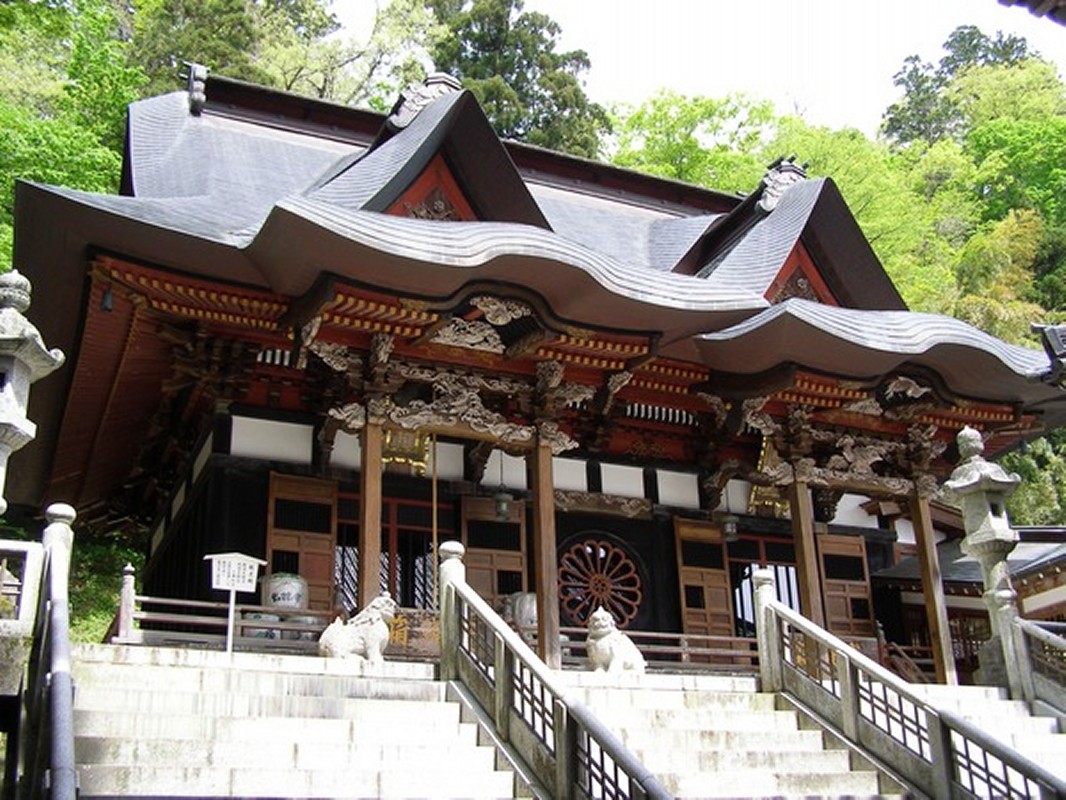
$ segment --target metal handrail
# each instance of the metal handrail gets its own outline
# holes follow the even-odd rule
[[[441,631],[442,645],[441,664],[442,680],[460,680],[486,709],[491,709],[498,735],[516,749],[544,785],[553,788],[551,796],[563,800],[576,797],[665,798],[673,797],[640,761],[582,702],[571,696],[567,688],[522,639],[465,581],[465,570],[461,562],[462,546],[450,541],[440,548],[444,557],[441,570],[442,610]]]
[[[975,797],[1018,798],[1043,797],[1066,797],[1066,782],[958,715],[933,706],[919,690],[775,599],[771,572],[759,571],[756,576],[761,675],[764,690],[782,692],[806,707],[825,724],[861,750],[878,754],[882,762],[921,792],[936,798]]]

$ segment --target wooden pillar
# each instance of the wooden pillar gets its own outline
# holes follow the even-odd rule
[[[820,582],[820,574],[814,528],[814,510],[809,486],[804,480],[794,480],[789,487],[789,498],[792,528],[795,548],[801,607],[803,614],[814,623],[824,628],[826,624],[823,599]]]
[[[361,454],[360,507],[358,538],[358,607],[363,610],[379,593],[380,587],[382,489],[382,454],[383,426],[368,419],[360,433]]]
[[[938,683],[956,685],[958,681],[940,569],[936,547],[935,534],[930,513],[928,496],[915,489],[909,500],[922,577],[922,583],[930,640]]]
[[[561,669],[560,625],[558,592],[558,572],[554,493],[552,470],[552,453],[550,445],[539,439],[530,456],[530,465],[533,511],[535,588],[538,617],[538,654],[548,667],[554,669]]]

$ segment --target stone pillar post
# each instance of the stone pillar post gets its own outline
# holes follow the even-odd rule
[[[117,631],[117,638],[124,643],[129,643],[134,640],[135,635],[139,636],[140,632],[135,627],[134,615],[136,610],[135,591],[135,570],[131,563],[127,563],[124,568],[120,594],[119,613]]]
[[[981,651],[981,670],[984,681],[1009,686],[1013,694],[1016,687],[1023,686],[1013,645],[1012,620],[1016,616],[1015,595],[1010,581],[1007,557],[1018,542],[1018,533],[1011,528],[1006,512],[1005,501],[1015,490],[1020,482],[1019,475],[1009,474],[998,465],[983,459],[984,447],[980,432],[967,426],[958,434],[957,439],[961,461],[945,485],[945,492],[961,505],[965,535],[961,548],[962,552],[977,559],[982,568],[984,587],[984,600],[989,612],[992,637]],[[1014,611],[1006,610],[1008,604]]]
[[[440,560],[440,621],[441,643],[441,681],[455,680],[458,676],[458,656],[461,628],[455,594],[455,584],[465,583],[465,566],[462,560],[465,549],[459,541],[450,540],[442,543],[439,548]]]
[[[776,600],[773,572],[766,568],[757,568],[751,576],[755,587],[756,629],[761,685],[761,690],[767,692],[777,692],[783,688],[782,672],[782,655],[777,620],[769,609],[770,603]]]

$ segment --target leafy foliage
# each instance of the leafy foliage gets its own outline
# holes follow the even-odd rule
[[[960,26],[951,33],[943,46],[946,53],[937,67],[915,55],[908,56],[899,72],[893,78],[893,84],[903,90],[903,97],[887,109],[884,115],[883,132],[894,144],[901,145],[922,141],[932,144],[944,138],[960,134],[965,128],[960,97],[949,88],[955,79],[974,67],[1011,66],[1032,56],[1024,39],[999,33],[993,39],[974,26]]]
[[[1022,480],[1016,491],[1007,501],[1008,512],[1011,520],[1017,524],[1044,525],[1062,524],[1066,517],[1066,431],[1059,430],[1042,439],[1036,440],[1023,449],[1005,455],[1001,460],[1002,467],[1017,474]]]
[[[393,0],[375,16],[371,28],[363,37],[331,35],[325,38],[303,34],[289,25],[285,15],[276,15],[261,22],[269,32],[264,34],[260,60],[267,84],[295,93],[352,105],[366,105],[380,111],[388,110],[399,90],[406,85],[424,78],[429,60],[428,52],[446,31],[422,0]]]
[[[618,165],[668,178],[729,191],[748,190],[757,183],[765,168],[759,153],[770,130],[773,112],[772,104],[765,101],[753,101],[739,94],[719,99],[703,97],[688,97],[664,89],[636,109],[617,109],[613,126],[616,138],[612,160]]]
[[[116,151],[100,143],[93,131],[83,126],[79,119],[64,115],[44,119],[0,96],[0,129],[5,133],[0,139],[0,175],[99,192],[117,191],[122,159]],[[0,271],[10,269],[14,202],[14,180],[7,179],[0,188]]]
[[[71,607],[71,636],[73,641],[90,642],[102,642],[117,612],[124,566],[129,563],[139,572],[144,562],[142,548],[135,544],[116,538],[105,537],[97,539],[76,538],[72,556],[70,583]]]
[[[600,150],[600,135],[610,125],[605,109],[589,100],[581,84],[580,75],[590,67],[586,52],[579,50],[557,52],[560,26],[545,14],[523,11],[523,0],[431,0],[431,6],[449,33],[434,46],[432,55],[436,68],[456,76],[478,99],[499,135],[587,157],[596,157]]]

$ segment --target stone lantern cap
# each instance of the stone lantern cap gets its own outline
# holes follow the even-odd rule
[[[1004,496],[1012,494],[1022,480],[1016,473],[1008,473],[999,465],[985,460],[983,456],[984,447],[981,433],[967,425],[957,436],[958,448],[962,459],[944,486],[947,495],[961,497],[979,492],[994,493]]]
[[[38,330],[23,314],[30,306],[31,289],[29,281],[15,269],[0,275],[0,356],[7,356],[26,365],[31,383],[51,373],[64,363],[65,355],[58,349],[50,349],[46,347]]]

